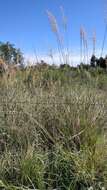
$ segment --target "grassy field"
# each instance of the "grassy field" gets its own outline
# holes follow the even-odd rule
[[[52,67],[44,68],[27,69],[23,71],[19,71],[13,76],[8,77],[5,75],[0,77],[0,190],[25,190],[27,189],[40,190],[103,190],[107,189],[107,134],[106,130],[107,124],[107,72],[102,69],[96,68],[90,68],[89,70],[74,68],[66,68],[61,69]]]

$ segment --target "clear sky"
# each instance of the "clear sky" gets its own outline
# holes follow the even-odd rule
[[[79,47],[79,34],[80,26],[83,25],[87,32],[90,43],[91,45],[91,39],[93,30],[96,30],[97,36],[97,48],[100,49],[101,47],[102,40],[104,33],[105,26],[104,21],[104,0],[0,0],[0,41],[9,41],[22,49],[26,53],[31,53],[35,48],[37,52],[42,52],[47,51],[51,48],[55,48],[56,46],[55,38],[50,28],[46,13],[47,9],[51,11],[57,18],[60,26],[61,22],[61,17],[60,8],[61,4],[64,7],[65,13],[68,19],[68,33],[69,43],[72,49],[75,49]]]

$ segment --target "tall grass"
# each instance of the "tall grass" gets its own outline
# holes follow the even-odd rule
[[[68,38],[66,38],[68,35],[67,28],[67,17],[65,15],[64,11],[63,6],[60,7],[62,19],[63,32],[61,34],[59,27],[56,17],[54,16],[52,12],[47,10],[46,12],[48,17],[51,28],[53,33],[55,34],[57,42],[59,56],[60,62],[60,64],[69,64],[69,53]],[[65,37],[66,39],[65,41]]]
[[[7,78],[5,80],[1,79],[0,86],[0,100],[1,98],[0,110],[0,181],[1,189],[11,190],[15,189],[38,189],[43,190],[51,189],[72,190],[87,189],[92,186],[95,189],[100,189],[103,187],[107,188],[107,162],[106,160],[107,156],[106,145],[107,147],[106,134],[106,124],[107,120],[106,115],[106,96],[107,84],[106,86],[107,77],[105,73],[99,74],[92,70],[86,72],[83,70],[78,73],[78,69],[74,70],[65,69],[51,68],[49,69],[45,69],[27,70],[19,72],[12,80]]]

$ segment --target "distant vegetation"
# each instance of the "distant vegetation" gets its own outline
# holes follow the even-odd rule
[[[14,45],[9,42],[3,43],[4,42],[0,42],[0,58],[4,60],[5,63],[10,64],[22,64],[23,60],[23,56],[21,50],[14,47]]]

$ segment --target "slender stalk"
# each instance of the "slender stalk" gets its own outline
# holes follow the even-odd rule
[[[83,31],[81,27],[80,29],[80,63],[82,63],[83,51]]]
[[[48,17],[50,24],[51,28],[53,32],[56,36],[58,46],[58,50],[61,57],[60,56],[60,60],[62,64],[65,63],[65,59],[63,51],[63,47],[62,40],[59,30],[59,29],[56,18],[55,17],[51,12],[47,10],[46,12],[47,12]]]
[[[91,54],[95,55],[96,51],[96,32],[94,30],[92,39],[93,43],[93,53]]]
[[[107,23],[106,25],[104,35],[102,46],[101,53],[100,57],[101,56],[102,58],[103,55],[105,44],[106,39],[107,35]]]
[[[67,18],[64,12],[64,10],[63,6],[60,6],[60,7],[62,18],[63,29],[64,33],[65,45],[64,51],[65,63],[66,65],[68,63],[69,65],[69,49],[68,36],[67,23]]]
[[[86,52],[87,63],[88,65],[88,44],[87,39],[85,40]]]
[[[86,60],[86,34],[84,28],[83,29],[83,45],[84,57],[84,64]]]

